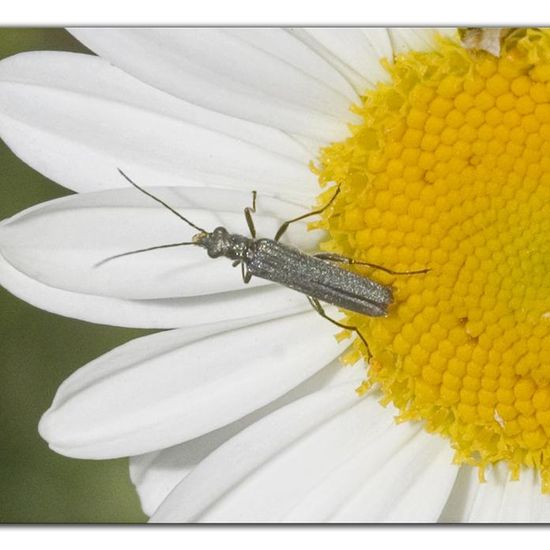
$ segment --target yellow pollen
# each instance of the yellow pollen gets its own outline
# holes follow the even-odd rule
[[[346,311],[346,323],[357,327],[366,338],[373,354],[361,392],[375,385],[384,393],[384,402],[392,402],[400,411],[400,420],[423,420],[426,429],[449,438],[456,452],[455,462],[479,466],[481,479],[484,467],[505,460],[515,479],[522,465],[538,470],[543,492],[550,492],[550,29],[520,29],[508,34],[499,59],[483,51],[469,51],[456,41],[440,38],[433,52],[409,52],[386,64],[392,81],[366,93],[356,111],[363,119],[363,124],[352,128],[352,137],[324,148],[317,171],[322,186],[336,181],[342,191],[320,224],[330,234],[322,249],[398,271],[431,269],[423,275],[393,275],[355,265],[355,270],[393,288],[394,300],[387,318],[371,318]],[[347,359],[350,363],[367,354],[363,344],[357,339]],[[330,190],[320,196],[320,205],[332,195]]]

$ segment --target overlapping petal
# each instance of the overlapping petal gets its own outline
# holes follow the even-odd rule
[[[353,437],[345,437],[364,428],[368,417],[363,414],[365,408],[369,408],[370,400],[358,400],[349,383],[314,393],[270,415],[246,429],[210,455],[174,489],[152,517],[152,521],[163,522],[227,521],[276,521],[288,508],[292,502],[298,477],[303,476],[311,483],[309,474],[317,469],[318,460],[322,462],[339,451],[338,443],[353,441]],[[301,461],[298,468],[287,469],[284,477],[275,476],[268,480],[269,485],[261,487],[254,483],[254,475],[269,467],[272,460],[284,459],[287,451],[292,452],[294,444],[307,439],[308,434],[314,434],[335,423],[339,429],[335,429],[333,433],[342,435],[339,441],[336,437],[327,445],[325,440],[321,449],[300,457]],[[240,487],[246,490],[249,501],[239,506],[224,507],[223,497],[237,497]],[[219,504],[223,507],[223,516],[211,514]],[[372,407],[373,412],[380,413],[381,407]],[[356,445],[360,444],[356,438]]]
[[[358,98],[353,89],[337,70],[306,45],[282,28],[188,28],[182,29],[84,28],[70,30],[78,39],[104,58],[143,81],[174,96],[223,114],[277,128],[285,132],[308,136],[324,142],[340,139],[347,134],[346,122],[355,120],[348,107]]]
[[[350,383],[318,391],[271,414],[241,432],[207,457],[172,491],[153,516],[151,521],[258,522],[295,521],[299,522],[342,521],[390,521],[397,505],[397,517],[402,516],[404,510],[399,510],[399,502],[404,495],[412,500],[429,489],[431,482],[428,473],[441,472],[435,497],[429,505],[419,506],[413,519],[427,521],[436,519],[457,475],[447,464],[442,468],[446,446],[439,439],[425,447],[427,436],[411,425],[393,426],[394,409],[383,409],[372,396],[360,400],[350,392]],[[412,471],[404,476],[400,468],[405,460]],[[418,471],[427,467],[427,476],[417,476]],[[396,484],[396,471],[403,480],[403,484]],[[228,470],[223,464],[232,464]]]
[[[338,344],[334,338],[332,326],[312,311],[290,317],[263,322],[251,321],[235,321],[172,331],[139,338],[108,353],[78,370],[61,385],[51,407],[40,421],[40,432],[54,450],[68,456],[84,458],[108,458],[138,454],[171,446],[209,432],[246,415],[282,395],[327,365],[345,349],[345,343]]]
[[[363,522],[419,523],[437,521],[453,487],[459,468],[451,464],[453,453],[446,441],[424,432],[420,425],[413,424],[385,430],[377,440],[370,443],[347,464],[332,475],[299,510],[308,517],[313,517],[309,503],[318,510],[323,504],[312,505],[315,500],[321,504],[320,492],[323,488],[327,497],[325,507],[325,521],[342,523]],[[294,517],[299,521],[300,514],[294,513]]]
[[[477,469],[469,467],[462,468],[450,498],[440,518],[440,522],[499,523],[550,523],[550,496],[541,492],[541,485],[539,477],[535,470],[530,468],[523,468],[519,480],[513,481],[506,465],[501,463],[493,467],[488,467],[485,473],[486,483],[480,483]]]
[[[198,438],[170,448],[130,458],[130,475],[139,495],[142,507],[145,513],[151,516],[166,497],[194,468],[214,450],[247,427],[276,410],[305,396],[322,389],[347,383],[352,387],[358,386],[364,374],[364,367],[360,363],[342,368],[341,360],[335,360],[313,376],[297,386],[281,397],[241,419]]]
[[[365,90],[375,86],[378,82],[387,81],[388,75],[382,64],[382,60],[392,60],[393,52],[389,33],[386,28],[344,28],[315,27],[311,28],[294,28],[288,30],[324,58],[349,80],[359,95],[363,94]]]
[[[49,52],[32,52],[5,59],[0,64],[0,133],[9,146],[28,164],[65,187],[78,191],[86,191],[126,186],[114,168],[124,166],[136,176],[152,185],[213,185],[240,189],[283,190],[296,194],[313,194],[316,189],[315,178],[307,167],[311,156],[307,149],[279,130],[235,119],[197,107],[143,83],[113,66],[103,59],[89,55]]]

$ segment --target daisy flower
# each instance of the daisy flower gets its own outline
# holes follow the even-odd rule
[[[19,54],[0,63],[0,133],[11,149],[31,167],[77,193],[24,211],[0,225],[0,283],[15,295],[48,311],[97,323],[168,330],[131,341],[84,366],[63,383],[38,429],[54,451],[76,458],[99,459],[130,456],[130,473],[146,513],[157,522],[529,522],[550,520],[550,284],[549,273],[550,107],[550,32],[543,28],[460,35],[456,29],[267,28],[73,29],[72,33],[98,56],[48,52]],[[330,312],[362,332],[372,351],[312,311],[303,295],[255,278],[246,286],[228,261],[210,259],[197,247],[168,248],[121,257],[97,267],[106,258],[136,249],[190,240],[194,231],[154,201],[127,185],[118,168],[199,226],[248,234],[242,208],[250,205],[252,189],[258,192],[257,224],[260,236],[272,237],[281,223],[326,203],[338,184],[339,195],[315,224],[293,223],[284,239],[305,251],[323,250],[397,271],[430,270],[420,275],[396,275],[359,265],[353,269],[393,289],[394,301],[386,318]]]

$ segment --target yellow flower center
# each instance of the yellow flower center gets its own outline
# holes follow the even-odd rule
[[[394,301],[387,318],[371,318],[346,311],[346,323],[356,326],[367,339],[373,355],[362,390],[378,384],[387,400],[400,408],[402,420],[423,420],[427,430],[449,437],[456,451],[456,461],[479,466],[481,478],[484,466],[505,460],[516,478],[522,464],[539,469],[544,492],[550,492],[550,35],[547,29],[521,29],[507,36],[499,59],[480,51],[467,51],[458,42],[441,38],[435,51],[400,55],[387,67],[392,80],[367,93],[357,110],[364,124],[353,128],[351,138],[324,149],[318,170],[321,183],[338,182],[342,192],[320,223],[331,235],[322,249],[401,271],[431,268],[427,274],[398,276],[359,267],[353,269],[394,288]],[[367,352],[357,339],[350,361]],[[320,198],[324,202],[332,195],[329,191]]]

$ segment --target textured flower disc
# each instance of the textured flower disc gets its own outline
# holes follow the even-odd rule
[[[516,478],[522,464],[538,469],[544,492],[550,491],[550,30],[522,29],[507,35],[499,59],[484,51],[469,51],[456,42],[441,38],[434,52],[401,54],[390,67],[391,81],[366,94],[357,110],[364,120],[350,138],[325,149],[318,169],[321,183],[338,182],[342,190],[333,207],[326,211],[321,225],[329,230],[330,240],[323,245],[327,250],[401,271],[431,268],[428,274],[394,276],[358,266],[357,270],[394,288],[394,301],[387,318],[375,319],[347,312],[347,322],[358,327],[368,340],[373,356],[362,390],[379,383],[386,398],[401,410],[401,420],[424,420],[426,429],[448,437],[456,450],[456,461],[484,467],[505,460]],[[356,340],[353,360],[366,349]],[[332,191],[328,191],[319,200],[326,202]]]

